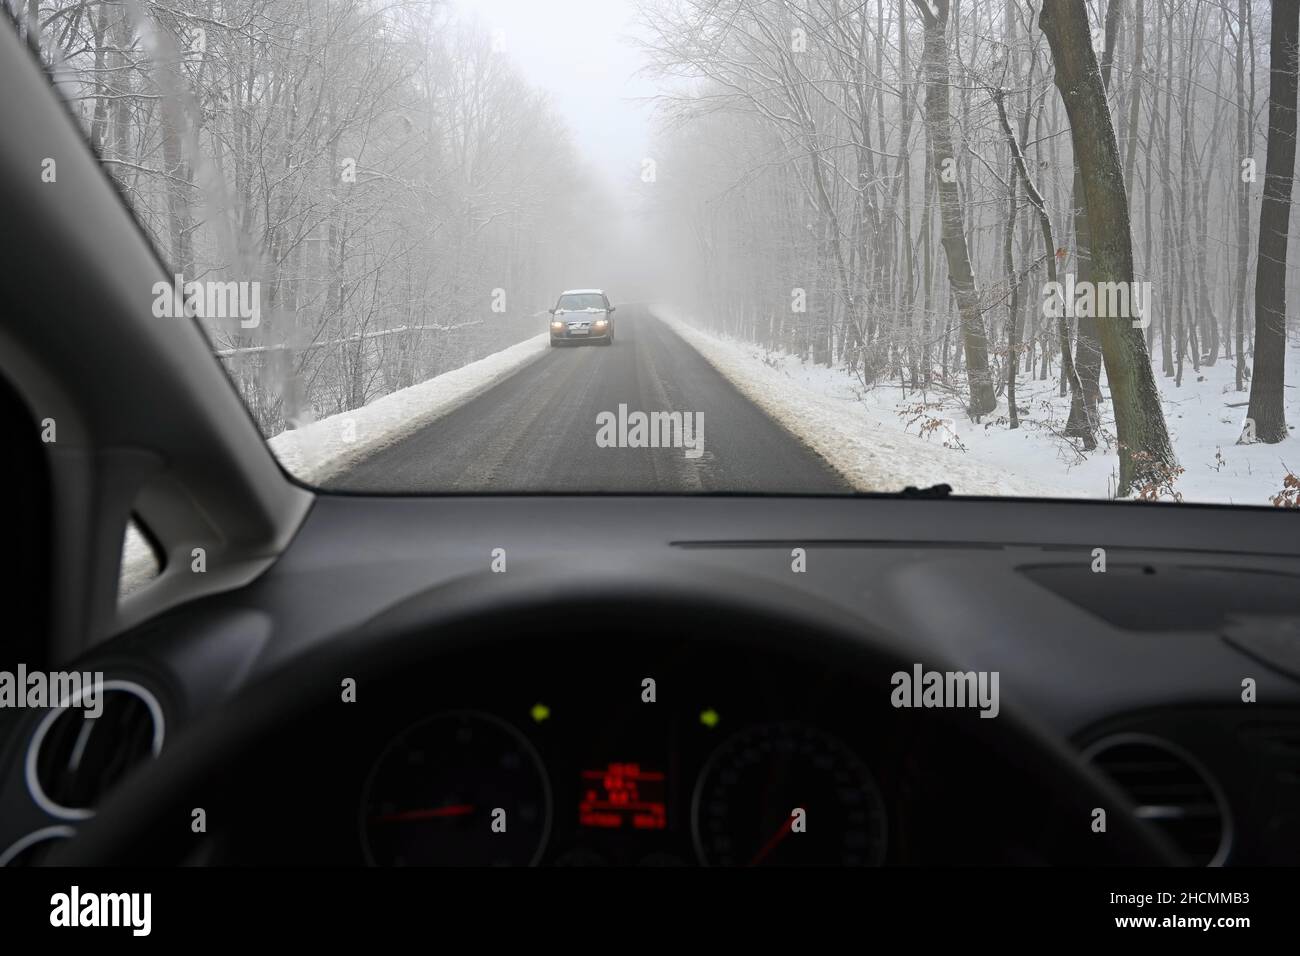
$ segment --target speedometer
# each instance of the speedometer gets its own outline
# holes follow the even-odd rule
[[[711,757],[699,777],[693,801],[693,829],[697,852],[705,865],[728,866],[791,865],[879,865],[885,857],[887,825],[883,798],[868,768],[846,744],[831,735],[799,722],[778,722],[751,727],[726,740]]]
[[[362,805],[362,837],[370,863],[383,866],[530,865],[540,857],[550,827],[551,795],[545,771],[535,749],[515,728],[492,716],[464,710],[435,716],[408,728],[387,747],[370,775]]]

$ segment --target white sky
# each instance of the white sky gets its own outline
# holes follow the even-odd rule
[[[570,129],[576,146],[585,154],[595,171],[608,183],[612,196],[625,203],[640,178],[642,160],[649,156],[651,105],[634,100],[655,93],[655,86],[650,80],[633,76],[645,61],[627,38],[634,30],[635,5],[631,0],[454,0],[460,10],[479,19],[488,30],[501,37],[507,55],[531,84],[548,92],[555,107]]]

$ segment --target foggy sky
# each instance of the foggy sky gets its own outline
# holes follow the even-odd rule
[[[459,9],[470,17],[476,16],[489,31],[501,31],[507,56],[532,85],[549,93],[557,111],[564,119],[578,147],[609,187],[611,194],[622,204],[639,181],[642,159],[650,155],[650,106],[634,99],[654,94],[655,87],[652,81],[634,76],[644,61],[628,38],[634,31],[635,5],[629,0],[455,0]]]

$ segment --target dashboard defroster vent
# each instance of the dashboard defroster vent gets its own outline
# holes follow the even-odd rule
[[[1231,821],[1226,801],[1219,786],[1195,758],[1171,742],[1145,734],[1121,734],[1102,738],[1085,749],[1083,756],[1113,781],[1133,802],[1137,816],[1160,828],[1193,864],[1205,866],[1219,866],[1227,856],[1231,840]]]

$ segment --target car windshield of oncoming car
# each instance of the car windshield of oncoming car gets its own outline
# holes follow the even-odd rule
[[[591,309],[605,309],[606,305],[603,297],[599,294],[574,294],[561,297],[556,310],[569,311]]]

